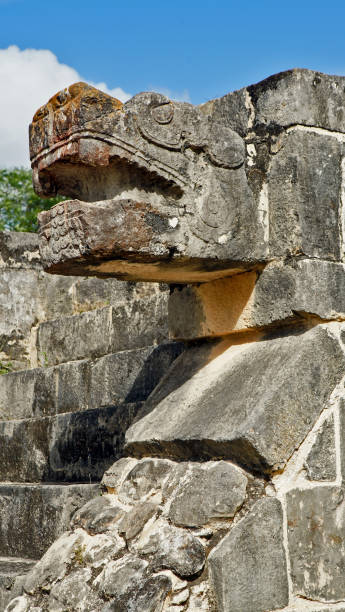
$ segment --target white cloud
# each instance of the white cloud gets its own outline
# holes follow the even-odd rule
[[[153,87],[149,90],[154,91],[160,93],[172,100],[191,103],[191,101],[189,93],[187,89],[184,90],[179,92],[177,91],[173,91],[169,89],[162,87]]]
[[[29,166],[28,139],[28,126],[36,110],[58,91],[75,82],[84,80],[74,68],[60,63],[57,58],[51,51],[31,49],[20,50],[17,46],[11,46],[6,49],[0,49],[0,167],[23,166]],[[123,101],[127,100],[130,96],[120,88],[109,89],[105,83],[93,83],[87,81],[98,88]]]

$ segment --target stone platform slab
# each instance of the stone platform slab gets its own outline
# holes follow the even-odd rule
[[[190,348],[180,356],[145,405],[142,412],[126,433],[127,453],[139,456],[150,454],[178,458],[228,458],[257,471],[269,472],[281,469],[293,452],[303,440],[329,399],[332,392],[344,375],[345,356],[337,338],[331,334],[331,327],[342,325],[335,323],[328,325],[320,325],[310,329],[288,330],[275,337],[271,335],[258,342],[249,342],[245,339],[225,350],[224,343],[202,343]]]
[[[94,360],[87,359],[60,364],[56,366],[30,369],[6,374],[0,377],[0,420],[6,420],[48,416],[68,412],[74,412],[127,402],[145,401],[175,358],[180,354],[184,347],[181,343],[168,342],[157,346],[153,346],[110,354]]]
[[[117,307],[109,306],[80,314],[44,322],[39,326],[37,338],[37,352],[40,359],[48,366],[68,361],[99,357],[110,353],[148,346],[164,341],[168,338],[167,319],[167,296],[161,292],[144,301],[140,300],[134,300],[128,304],[121,304]]]

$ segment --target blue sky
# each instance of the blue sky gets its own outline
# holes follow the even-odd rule
[[[76,0],[0,0],[0,50],[15,44],[22,52],[27,49],[50,50],[56,57],[58,63],[73,68],[80,77],[96,84],[103,83],[108,91],[120,87],[127,95],[151,89],[170,92],[173,97],[188,99],[197,104],[258,81],[273,73],[293,67],[304,67],[336,74],[345,74],[345,2],[340,0],[325,2],[306,0],[282,2],[270,0],[238,2],[221,0],[175,0],[171,2],[146,1]],[[2,62],[7,61],[4,55],[0,60],[0,72]],[[0,75],[0,88],[5,87]],[[39,103],[47,101],[44,96]]]

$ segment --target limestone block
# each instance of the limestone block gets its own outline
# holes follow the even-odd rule
[[[128,599],[132,591],[139,590],[140,583],[142,583],[148,563],[134,556],[127,555],[119,559],[108,563],[94,581],[94,586],[96,586],[102,594],[108,597],[116,597],[120,605],[123,600]]]
[[[95,408],[124,401],[130,402],[145,401],[176,357],[185,349],[181,343],[165,343],[156,347],[152,346],[145,348],[121,352],[104,356],[92,363],[90,369],[90,387],[92,391],[89,398],[89,408]]]
[[[300,259],[289,263],[276,262],[269,264],[261,271],[248,272],[212,282],[175,288],[168,299],[169,327],[171,337],[188,339],[217,336],[290,323],[306,316],[315,316],[327,320],[345,320],[345,264],[317,260]]]
[[[161,492],[167,479],[171,472],[176,467],[172,461],[159,459],[145,458],[136,463],[132,469],[128,472],[119,489],[119,499],[125,503],[133,503],[156,495]]]
[[[307,472],[307,476],[310,480],[317,481],[331,481],[336,479],[336,453],[335,444],[334,421],[333,414],[323,424],[318,433],[315,441],[306,459],[305,464]]]
[[[289,330],[261,341],[235,344],[226,349],[224,342],[199,344],[185,351],[174,363],[169,373],[162,381],[145,405],[142,413],[126,433],[127,452],[139,456],[150,453],[182,459],[195,458],[224,458],[231,459],[254,470],[267,472],[280,469],[303,440],[343,376],[345,358],[337,340],[331,336],[327,326],[320,325],[308,330]]]
[[[212,519],[224,517],[232,518],[245,499],[247,478],[241,471],[230,464],[220,461],[196,465],[192,464],[182,464],[175,474],[169,486],[174,490],[168,514],[169,520],[178,525],[190,527],[200,526]]]
[[[157,512],[157,506],[150,502],[141,502],[143,503],[136,504],[133,509],[128,512],[121,520],[118,527],[119,533],[124,536],[127,541],[137,536],[142,530],[146,524]]]
[[[148,523],[137,539],[132,541],[129,545],[130,550],[149,560],[153,569],[157,571],[160,569],[169,569],[179,576],[186,578],[197,575],[203,569],[205,562],[205,554],[203,546],[196,537],[186,530],[170,525],[165,519],[157,519],[154,523]]]
[[[72,565],[77,564],[81,557],[85,540],[89,536],[83,529],[78,529],[73,532],[66,531],[54,541],[35,566],[27,575],[24,584],[24,588],[27,593],[33,593],[38,589],[44,587],[57,580],[62,580],[65,576]]]
[[[91,533],[102,533],[114,529],[117,525],[118,521],[120,521],[124,514],[124,510],[119,506],[114,495],[102,495],[102,496],[98,496],[90,500],[75,512],[71,525],[75,527],[80,527]]]
[[[202,105],[211,110],[215,121],[226,116],[231,127],[242,135],[246,134],[248,130],[263,130],[272,127],[287,127],[298,124],[306,126],[314,126],[340,132],[345,132],[345,114],[343,106],[344,77],[325,74],[311,70],[296,68],[273,75],[264,80]]]
[[[92,361],[88,360],[72,361],[49,367],[42,367],[5,374],[0,377],[0,420],[6,420],[45,416],[68,412],[73,412],[117,404],[125,401],[130,403],[146,400],[174,360],[185,349],[181,343],[167,342],[161,345],[111,354]]]
[[[292,582],[294,592],[310,599],[326,602],[341,600],[345,597],[345,587],[343,578],[345,562],[344,533],[345,509],[344,494],[341,488],[334,486],[320,486],[306,490],[294,489],[287,494],[287,507],[288,535]]]
[[[102,487],[110,493],[118,493],[119,490],[122,483],[132,468],[136,465],[137,461],[136,459],[129,457],[123,457],[111,465],[108,469],[103,475],[101,483]]]
[[[282,509],[279,501],[273,498],[265,498],[255,504],[249,514],[233,527],[231,531],[209,555],[208,562],[211,583],[216,597],[219,612],[244,612],[260,612],[284,608],[288,603],[288,585],[285,553],[283,545],[283,518]]]
[[[68,529],[71,517],[77,508],[82,506],[91,498],[97,495],[99,490],[98,485],[81,484],[61,485],[51,484],[47,485],[39,484],[0,484],[0,512],[1,516],[0,531],[0,548],[2,555],[31,558],[38,559],[61,533]]]
[[[341,161],[344,150],[344,144],[338,141],[336,137],[296,129],[288,133],[285,137],[283,146],[272,159],[268,174],[267,191],[269,206],[269,230],[270,254],[275,257],[283,257],[287,255],[303,254],[310,257],[316,257],[333,260],[340,260],[341,250],[339,227],[340,220],[342,179],[341,168]]]
[[[37,346],[38,353],[46,356],[48,366],[63,362],[91,357],[93,358],[120,351],[148,346],[165,340],[168,335],[166,317],[166,297],[161,293],[144,302],[138,300],[126,305],[121,305],[117,307],[106,307],[65,318],[48,321],[41,324],[38,329]]]
[[[341,471],[342,479],[344,482],[345,476],[345,402],[342,397],[339,404],[339,414],[340,436],[340,457]],[[344,340],[344,331],[342,334],[342,340]]]
[[[19,482],[46,481],[73,481],[80,482],[100,480],[104,471],[121,455],[125,432],[138,410],[139,404],[121,404],[116,406],[73,413],[67,413],[51,417],[0,422],[0,480]]]
[[[37,368],[4,374],[0,378],[0,419],[3,420],[26,418],[54,413],[56,409],[56,381],[55,372],[51,369]]]

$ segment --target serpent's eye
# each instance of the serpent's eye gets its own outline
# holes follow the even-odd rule
[[[171,122],[174,114],[174,109],[172,103],[168,102],[156,107],[155,106],[151,111],[152,116],[158,124],[167,124]]]

